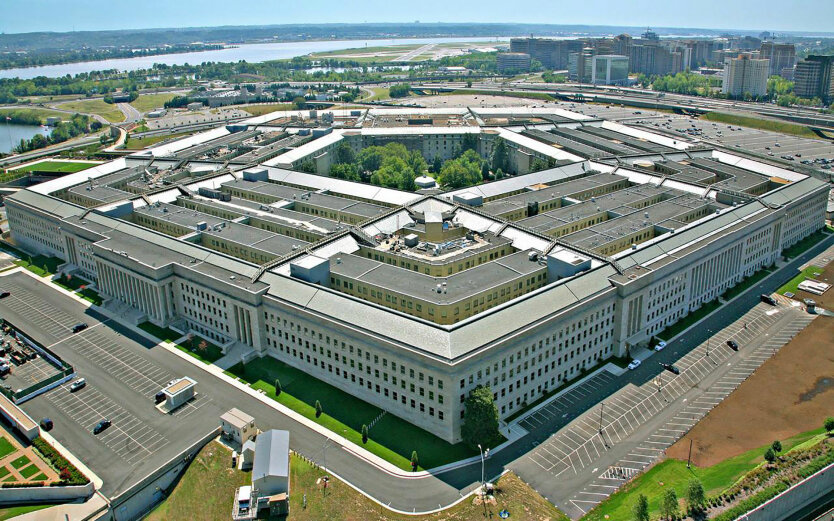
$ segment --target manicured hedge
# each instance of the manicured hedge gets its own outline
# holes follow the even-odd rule
[[[53,486],[80,485],[86,485],[90,480],[83,474],[70,462],[65,458],[53,447],[42,438],[38,437],[33,441],[33,445],[38,452],[56,468],[63,477],[69,476],[67,479],[63,479],[57,483],[53,483]]]

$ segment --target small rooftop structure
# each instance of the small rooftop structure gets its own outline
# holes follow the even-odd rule
[[[252,474],[252,483],[259,497],[267,497],[282,493],[289,494],[289,432],[287,431],[273,429],[260,434],[256,440],[255,455]]]
[[[182,377],[171,382],[161,390],[165,397],[165,401],[160,405],[167,413],[183,405],[194,397],[195,389],[197,382],[189,377]]]
[[[430,176],[423,175],[416,178],[414,182],[417,187],[421,189],[427,189],[436,187],[436,183],[435,179]]]
[[[236,408],[232,408],[220,417],[221,423],[222,434],[225,439],[235,442],[242,446],[248,441],[253,439],[257,433],[254,418]]]

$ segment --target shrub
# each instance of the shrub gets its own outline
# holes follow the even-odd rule
[[[54,467],[59,470],[60,483],[56,485],[83,485],[88,483],[89,479],[83,474],[70,462],[65,458],[53,447],[42,438],[38,437],[32,443],[33,447]]]

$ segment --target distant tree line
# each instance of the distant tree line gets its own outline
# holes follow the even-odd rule
[[[68,121],[63,121],[54,126],[51,132],[48,136],[37,134],[29,140],[21,140],[19,144],[15,147],[15,152],[22,153],[60,143],[82,134],[96,131],[102,128],[102,124],[97,121],[90,121],[89,115],[73,114]]]

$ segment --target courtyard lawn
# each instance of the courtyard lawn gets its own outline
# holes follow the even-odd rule
[[[674,488],[679,498],[685,498],[689,481],[696,478],[701,481],[707,496],[718,494],[728,488],[744,475],[762,463],[764,452],[770,445],[751,450],[710,467],[700,468],[694,466],[687,468],[685,460],[667,459],[657,464],[648,471],[625,485],[584,517],[585,521],[621,520],[632,519],[632,505],[640,493],[648,496],[650,511],[654,520],[660,514],[660,505],[664,492],[670,487]],[[822,428],[796,435],[782,442],[783,452],[812,443],[818,442],[822,435]]]
[[[22,477],[28,479],[41,472],[38,465],[32,464],[24,468],[19,471]]]
[[[32,164],[12,170],[8,173],[34,172],[75,173],[96,166],[100,163],[82,162],[58,161],[48,161],[48,160]]]
[[[69,278],[63,276],[53,281],[56,284],[70,291],[73,291],[86,300],[96,305],[101,305],[103,301],[102,297],[94,290],[87,287],[90,283],[78,276],[73,276]]]
[[[229,369],[228,374],[239,378],[284,405],[403,469],[411,470],[410,459],[412,451],[417,450],[421,468],[430,468],[460,460],[476,454],[461,444],[452,445],[424,430],[391,414],[385,414],[370,431],[368,443],[362,444],[361,429],[363,424],[368,425],[383,412],[381,409],[271,357],[267,356],[244,365],[238,364]],[[315,400],[321,401],[323,413],[319,418],[315,417]],[[283,392],[276,398],[274,385],[276,379],[280,379]]]
[[[16,459],[11,462],[12,467],[19,470],[31,463],[31,461],[25,454]]]
[[[164,141],[178,139],[191,135],[189,131],[184,133],[170,134],[162,134],[138,138],[130,137],[125,145],[125,149],[132,150],[138,150],[153,146]]]
[[[190,340],[186,340],[179,344],[175,344],[176,348],[201,361],[206,364],[211,364],[224,356],[220,347],[196,335]]]
[[[0,459],[4,458],[10,454],[11,454],[17,450],[15,446],[4,436],[0,438]],[[5,469],[5,467],[2,468]]]
[[[290,103],[277,103],[273,104],[265,104],[241,105],[236,107],[255,116],[262,116],[262,115],[278,111],[287,111],[296,110],[294,104]]]
[[[824,269],[816,266],[808,266],[792,279],[776,291],[782,295],[789,292],[792,293],[796,293],[799,284],[808,278],[816,278]]]

